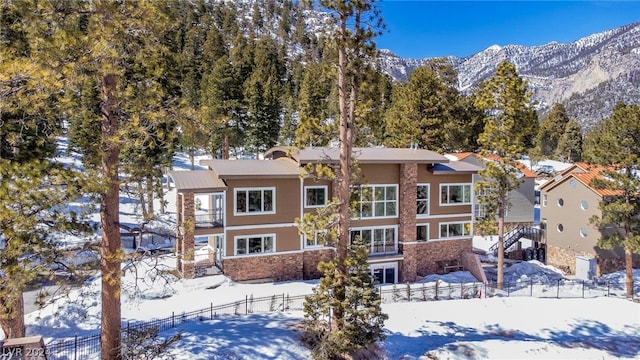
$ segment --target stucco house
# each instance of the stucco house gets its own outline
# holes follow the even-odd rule
[[[536,174],[520,162],[514,162],[514,166],[518,169],[519,186],[508,194],[510,205],[505,214],[505,228],[504,243],[506,254],[510,258],[522,260],[536,259],[543,260],[544,250],[539,249],[541,238],[541,232],[535,221],[536,199]],[[445,154],[450,160],[468,163],[484,169],[484,162],[493,160],[490,158],[484,158],[479,154],[471,152]],[[483,217],[483,206],[474,198],[474,217]],[[488,236],[493,243],[488,250],[497,256],[498,250],[497,236]],[[474,184],[482,179],[479,174],[472,175]],[[487,234],[475,234],[481,238]],[[529,252],[534,255],[525,256]]]
[[[540,186],[541,206],[541,225],[544,231],[547,253],[547,263],[574,274],[579,278],[588,279],[623,269],[625,264],[624,251],[621,247],[610,250],[602,249],[596,245],[602,233],[588,221],[593,216],[601,216],[599,205],[603,200],[619,195],[614,191],[596,188],[591,185],[592,179],[602,177],[603,167],[582,163],[576,163]],[[634,254],[634,267],[640,266],[640,255]]]
[[[340,151],[336,148],[307,148],[293,151],[282,146],[266,151],[264,160],[206,160],[201,162],[207,170],[173,171],[169,174],[176,188],[178,270],[187,278],[196,276],[200,265],[194,261],[194,239],[205,239],[208,245],[209,260],[217,265],[230,278],[237,281],[265,279],[276,280],[318,279],[317,264],[334,256],[335,250],[319,241],[301,236],[294,220],[325,205],[334,195],[334,183],[301,176],[304,165],[316,163],[338,164]],[[422,276],[440,271],[444,262],[451,261],[473,269],[476,264],[471,256],[473,227],[473,176],[479,169],[476,165],[460,162],[451,162],[443,155],[424,149],[357,148],[352,151],[360,169],[358,215],[351,220],[351,236],[360,235],[370,247],[369,265],[371,272],[380,283],[411,282]],[[196,204],[195,197],[206,199]]]

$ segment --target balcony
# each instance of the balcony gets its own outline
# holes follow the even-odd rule
[[[219,228],[224,226],[223,214],[221,209],[217,210],[212,209],[208,211],[200,211],[196,212],[195,217],[195,229],[212,228]]]

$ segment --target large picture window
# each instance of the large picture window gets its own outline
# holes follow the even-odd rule
[[[397,185],[371,185],[367,186],[361,186],[354,192],[355,200],[357,203],[356,208],[358,218],[384,217],[392,217],[397,216],[397,206],[398,190]]]
[[[460,205],[471,204],[471,184],[441,184],[440,187],[440,205]]]
[[[422,184],[417,186],[417,194],[416,198],[417,204],[417,216],[424,215],[429,215],[429,184]]]
[[[352,229],[350,232],[350,241],[352,242],[359,236],[361,237],[363,242],[369,249],[369,254],[372,255],[390,253],[398,253],[397,245],[396,228],[394,227],[374,227],[372,228],[362,228]]]
[[[471,222],[453,222],[451,223],[440,223],[440,238],[451,238],[467,236],[471,236]]]
[[[305,188],[305,207],[311,208],[316,207],[321,207],[327,205],[328,187],[326,186],[309,186]]]
[[[275,205],[275,188],[247,188],[243,189],[235,189],[235,214],[251,214],[270,213],[274,213]]]
[[[275,235],[271,234],[269,235],[256,235],[236,237],[235,240],[235,255],[245,255],[265,253],[275,252]]]

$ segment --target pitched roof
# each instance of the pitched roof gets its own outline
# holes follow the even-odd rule
[[[280,158],[273,160],[223,160],[219,159],[209,160],[201,160],[200,164],[208,167],[220,178],[249,178],[259,176],[262,178],[279,178],[296,177],[300,176],[301,170],[296,163],[289,159],[285,158]]]
[[[398,148],[354,148],[353,151],[354,158],[361,164],[372,163],[382,164],[383,163],[412,163],[425,164],[446,163],[450,160],[442,155],[430,150],[422,149]],[[312,163],[334,163],[339,161],[340,149],[335,147],[310,147],[291,152],[290,156],[301,164]],[[287,151],[287,148],[279,147],[270,150],[265,153],[265,157],[272,155],[277,151]]]
[[[435,164],[430,170],[435,174],[447,174],[453,171],[456,172],[463,172],[476,173],[482,169],[482,167],[469,163],[461,161],[454,161],[444,164]]]
[[[496,155],[488,155],[484,157],[477,153],[469,152],[463,152],[461,153],[449,153],[447,157],[452,157],[457,159],[457,161],[463,161],[463,160],[473,156],[481,162],[484,160],[497,160],[501,158]],[[514,161],[515,166],[522,172],[524,177],[529,178],[537,178],[536,174],[532,171],[526,166],[518,161]]]
[[[609,168],[598,165],[578,162],[566,169],[559,175],[549,180],[540,186],[540,190],[545,189],[549,191],[569,179],[573,178],[598,195],[602,197],[617,196],[621,194],[621,191],[606,189],[601,189],[594,187],[591,183],[593,179],[604,179],[603,172]]]
[[[210,170],[192,170],[190,171],[170,171],[169,175],[173,181],[178,192],[187,192],[204,193],[226,190],[226,184],[220,179]]]

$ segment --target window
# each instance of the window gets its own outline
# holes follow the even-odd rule
[[[319,247],[326,246],[328,241],[327,236],[328,238],[328,231],[324,230],[319,230],[317,231],[316,231],[313,238],[309,238],[305,236],[305,247]]]
[[[544,194],[543,197],[543,201],[542,203],[543,207],[546,207],[548,203],[547,194]]]
[[[350,238],[353,242],[358,236],[362,238],[363,243],[369,248],[369,252],[372,256],[373,254],[398,253],[397,246],[396,227],[377,227],[373,228],[368,228],[352,229],[350,232]]]
[[[580,236],[584,238],[586,238],[588,234],[588,232],[586,228],[582,227],[579,232],[580,232]]]
[[[327,196],[328,190],[327,186],[309,186],[305,188],[305,207],[313,208],[314,207],[321,207],[327,205]]]
[[[564,206],[564,202],[563,198],[559,198],[557,201],[557,205],[560,207],[563,207]]]
[[[354,200],[358,202],[357,207],[357,216],[361,218],[382,217],[390,217],[397,216],[397,185],[374,185],[372,186],[360,186],[354,194],[355,198]]]
[[[426,242],[429,238],[429,225],[427,224],[420,224],[422,225],[417,225],[416,230],[416,241],[421,242]]]
[[[581,203],[581,209],[583,210],[587,210],[588,208],[588,202],[586,200],[582,200]]]
[[[440,185],[440,194],[441,192],[440,203],[442,205],[450,205],[471,204],[471,184],[450,184],[448,185]]]
[[[235,237],[235,255],[246,255],[264,253],[270,253],[275,251],[275,235],[250,235],[252,236],[240,237]]]
[[[378,264],[370,265],[369,268],[371,274],[376,284],[391,284],[397,282],[397,264],[393,263],[387,263],[383,264]]]
[[[467,236],[471,235],[471,222],[456,222],[454,223],[440,223],[440,238],[449,238]]]
[[[235,215],[244,214],[275,213],[275,188],[251,188],[247,189],[235,189]]]
[[[558,224],[557,227],[557,231],[559,232],[563,232],[564,228],[562,224]]]
[[[417,202],[417,215],[429,215],[429,184],[417,185],[417,194],[416,198]]]

